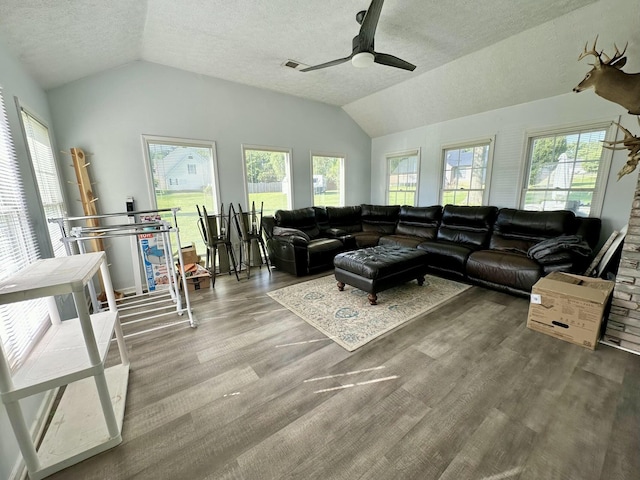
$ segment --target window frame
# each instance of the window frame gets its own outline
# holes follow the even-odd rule
[[[43,120],[29,108],[22,105],[18,97],[14,97],[15,102],[24,143],[25,144],[27,157],[29,161],[30,171],[35,181],[35,194],[38,200],[38,205],[43,217],[47,223],[47,233],[46,237],[50,251],[52,257],[67,256],[68,248],[60,239],[63,235],[57,223],[49,223],[41,193],[41,187],[34,163],[33,153],[30,146],[29,139],[29,135],[24,121],[23,114],[29,117],[46,129],[52,162],[52,166],[55,172],[61,202],[61,210],[58,218],[66,217],[68,210],[68,204],[62,182],[62,177],[51,134],[51,130],[45,121]],[[54,238],[54,232],[58,239]]]
[[[311,183],[311,205],[315,207],[315,194],[313,182],[314,172],[314,157],[336,158],[340,160],[340,180],[339,202],[338,206],[345,206],[346,196],[345,180],[346,176],[345,171],[346,155],[342,154],[317,151],[310,151]]]
[[[288,183],[287,208],[289,210],[293,209],[294,202],[293,173],[293,164],[292,149],[285,147],[268,146],[251,144],[241,144],[241,155],[243,178],[244,198],[246,211],[249,211],[251,205],[250,204],[248,188],[248,177],[245,152],[248,150],[259,150],[273,152],[285,153],[287,156],[285,163],[285,178],[289,179]]]
[[[488,145],[489,149],[487,155],[486,175],[485,184],[482,197],[482,205],[489,205],[490,189],[491,185],[492,169],[494,154],[495,136],[486,137],[448,144],[443,144],[440,149],[441,155],[439,182],[439,200],[440,204],[444,205],[444,201],[443,196],[445,191],[455,191],[452,189],[447,189],[443,188],[444,182],[444,177],[446,170],[445,164],[446,160],[445,155],[447,150],[461,149],[466,148],[473,148],[481,146]]]
[[[211,150],[212,154],[212,193],[214,209],[213,213],[217,214],[221,203],[218,168],[216,145],[216,141],[184,138],[143,134],[142,139],[143,158],[145,163],[145,169],[147,180],[147,188],[151,209],[157,209],[157,203],[153,181],[153,173],[151,170],[151,162],[149,156],[149,143],[188,147],[207,148]]]
[[[534,139],[542,137],[576,134],[588,131],[605,130],[604,141],[615,141],[618,129],[614,123],[620,121],[620,117],[613,120],[609,119],[585,123],[578,123],[568,124],[546,128],[529,130],[525,132],[524,146],[523,150],[524,156],[519,189],[518,208],[524,209],[528,186],[531,167],[533,142]],[[601,215],[613,158],[613,150],[604,148],[593,192],[592,201],[589,217],[599,218]]]
[[[389,205],[390,185],[390,177],[391,173],[390,164],[391,159],[404,156],[417,156],[416,167],[416,185],[414,195],[414,202],[412,206],[417,206],[419,197],[420,185],[421,149],[422,148],[418,147],[417,148],[409,149],[395,152],[385,153],[385,190],[384,197],[385,205]]]

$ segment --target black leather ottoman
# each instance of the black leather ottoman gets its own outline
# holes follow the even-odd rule
[[[421,285],[424,283],[424,276],[427,270],[427,253],[418,249],[387,245],[382,245],[341,253],[334,257],[335,276],[339,290],[342,291],[347,284],[369,293],[368,298],[371,305],[377,305],[377,293],[414,279]]]

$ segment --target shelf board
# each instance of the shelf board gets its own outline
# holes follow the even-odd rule
[[[39,480],[90,457],[118,445],[122,440],[121,434],[124,415],[129,372],[129,366],[121,364],[104,370],[120,434],[110,439],[93,377],[86,378],[68,385],[57,408],[38,451],[38,455],[42,468],[38,471],[29,473],[31,480]]]
[[[34,348],[25,362],[17,371],[12,378],[14,384],[13,395],[22,398],[29,395],[73,382],[93,374],[96,370],[90,363],[79,319],[71,319],[63,321],[60,325],[51,325],[43,337]],[[105,311],[91,315],[91,321],[101,360],[104,364],[118,316],[117,312]]]
[[[106,261],[105,252],[92,253],[55,258],[41,259],[31,264],[8,278],[0,282],[0,304],[5,304],[38,298],[71,293],[75,291],[81,291],[86,283],[92,278],[99,269],[102,261]]]

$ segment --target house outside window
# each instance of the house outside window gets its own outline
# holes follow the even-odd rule
[[[197,173],[197,169],[196,164],[188,164],[187,167],[187,173],[191,175],[196,175]]]
[[[312,154],[311,158],[312,164],[312,174],[313,206],[344,206],[344,156],[329,156]]]
[[[492,140],[483,140],[481,141],[447,147],[443,148],[443,157],[442,178],[440,200],[442,205],[450,204],[457,205],[469,205],[476,206],[486,204],[488,200],[488,181],[490,174],[492,147]]]
[[[415,206],[418,197],[417,192],[419,172],[420,151],[418,149],[409,151],[386,155],[387,167],[387,205],[406,205]]]
[[[604,193],[604,186],[609,173],[611,157],[611,151],[603,148],[603,141],[609,139],[610,124],[597,125],[529,136],[527,154],[527,169],[521,201],[522,209],[543,211],[556,210],[570,210],[581,216],[600,216]]]
[[[243,145],[244,168],[247,205],[247,209],[255,208],[258,212],[262,206],[263,215],[273,215],[278,209],[291,209],[293,204],[292,196],[291,167],[291,153],[289,149],[269,147],[247,146]]]

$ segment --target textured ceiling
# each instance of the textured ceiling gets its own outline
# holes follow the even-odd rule
[[[351,51],[351,40],[359,31],[354,14],[368,7],[370,0],[146,0],[0,0],[0,36],[44,89],[49,89],[101,71],[137,60],[144,60],[245,84],[343,106],[400,83],[409,81],[456,59],[593,2],[589,0],[487,0],[480,2],[465,0],[386,0],[376,32],[376,51],[396,55],[418,66],[413,73],[380,65],[358,70],[347,63],[326,69],[305,73],[281,66],[288,58],[312,65],[347,56]]]

